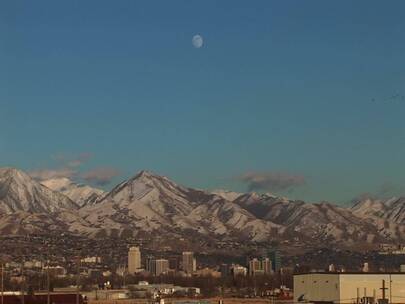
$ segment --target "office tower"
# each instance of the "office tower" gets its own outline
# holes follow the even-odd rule
[[[176,270],[176,272],[179,268],[179,258],[176,256],[172,256],[168,258],[169,262],[169,269],[174,270]]]
[[[154,258],[153,256],[149,255],[148,255],[145,260],[145,270],[151,273],[153,273],[152,269],[152,265]]]
[[[256,258],[249,260],[248,265],[248,269],[249,275],[254,275],[259,273],[260,271],[261,273],[261,262]]]
[[[182,265],[183,271],[187,273],[188,274],[192,274],[196,269],[196,260],[194,257],[194,253],[192,252],[183,252],[182,257]]]
[[[141,254],[139,248],[134,246],[129,249],[128,256],[128,273],[130,274],[134,274],[138,272],[141,268]]]
[[[272,263],[272,267],[274,272],[278,272],[281,268],[282,258],[280,253],[278,250],[274,250],[269,252],[268,256],[270,259]]]
[[[272,267],[272,263],[270,259],[268,258],[263,258],[261,261],[261,269],[262,269],[264,274],[271,274],[273,271]]]
[[[273,272],[272,265],[272,261],[268,258],[256,259],[258,258],[254,258],[248,261],[248,271],[249,275],[270,274]]]
[[[166,259],[158,259],[154,260],[154,270],[153,274],[156,276],[158,276],[162,274],[166,274],[168,272],[169,268],[169,261]]]

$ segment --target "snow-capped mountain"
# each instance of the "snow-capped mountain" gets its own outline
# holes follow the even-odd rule
[[[87,185],[82,184],[78,184],[74,182],[67,178],[56,178],[47,180],[41,182],[41,184],[51,189],[52,190],[60,192],[68,197],[78,205],[82,207],[86,205],[90,205],[96,203],[105,193],[103,190],[91,187]]]
[[[9,168],[0,169],[0,232],[8,234],[45,233],[52,231],[64,231],[89,237],[116,236],[134,236],[145,233],[190,238],[229,239],[304,243],[312,245],[330,243],[348,246],[374,245],[383,242],[400,242],[405,240],[405,198],[385,200],[362,200],[349,209],[328,203],[308,203],[296,200],[291,200],[271,194],[237,193],[219,190],[211,192],[184,187],[179,185],[167,178],[147,171],[143,171],[113,188],[110,192],[104,193],[100,190],[76,184],[67,179],[48,180],[40,184],[21,171]]]
[[[74,210],[79,208],[70,198],[58,192],[56,192],[42,185],[33,179],[27,174],[19,170],[12,168],[0,168],[0,213],[5,214],[11,214],[20,211],[31,213],[50,213],[65,209]]]
[[[234,201],[259,218],[267,220],[275,223],[284,226],[288,232],[297,232],[303,237],[320,241],[342,241],[346,243],[372,243],[383,238],[373,224],[353,214],[350,209],[343,208],[326,202],[320,203],[306,203],[302,201],[295,201],[273,196],[252,194],[247,194]]]
[[[396,239],[403,240],[405,237],[405,197],[394,197],[386,200],[368,198],[356,201],[358,202],[351,208],[352,213],[358,217],[366,220],[374,225],[379,231],[383,235],[388,239]]]
[[[383,219],[399,224],[405,224],[405,197],[395,197],[388,199],[384,200],[367,198],[356,202],[352,209],[353,213],[358,216],[364,218],[371,217],[377,217]]]
[[[150,232],[162,230],[179,234],[187,230],[203,235],[223,235],[242,232],[253,238],[262,239],[273,233],[272,229],[277,226],[257,218],[239,206],[228,201],[217,195],[208,192],[182,187],[165,177],[159,176],[147,171],[143,171],[132,178],[118,185],[95,205],[83,207],[80,211],[81,215],[88,221],[98,226],[122,231],[124,234],[128,231],[146,231]]]

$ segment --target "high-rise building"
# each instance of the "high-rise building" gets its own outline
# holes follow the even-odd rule
[[[248,261],[248,265],[249,275],[269,274],[273,273],[272,272],[272,263],[270,259],[268,258],[256,259],[258,258],[254,258]]]
[[[266,274],[271,274],[273,272],[272,265],[272,261],[268,258],[263,258],[261,261],[261,267],[265,275]]]
[[[256,258],[252,258],[254,259],[249,260],[248,265],[248,269],[249,275],[255,275],[259,272],[261,272],[261,262]]]
[[[194,254],[195,253],[187,251],[189,252],[183,252],[182,257],[182,270],[188,274],[192,274],[195,270],[196,272],[196,259],[194,258]]]
[[[133,274],[138,273],[141,268],[141,253],[139,249],[139,247],[134,247],[136,246],[129,248],[128,257],[128,272],[129,274]]]
[[[172,256],[168,258],[169,262],[169,269],[174,270],[176,270],[176,272],[179,268],[179,257],[177,256]]]
[[[281,268],[282,258],[280,252],[277,250],[271,250],[273,251],[269,251],[268,256],[270,259],[272,263],[272,267],[274,272],[278,272]]]
[[[147,259],[147,271],[149,271],[152,275],[159,276],[159,275],[168,273],[169,269],[169,261],[166,259],[156,259],[149,257]]]
[[[145,270],[151,273],[152,273],[152,265],[154,258],[153,256],[149,255],[148,255],[145,260]]]
[[[154,260],[154,275],[157,276],[161,275],[162,274],[166,274],[169,270],[169,261],[166,259],[158,259]]]

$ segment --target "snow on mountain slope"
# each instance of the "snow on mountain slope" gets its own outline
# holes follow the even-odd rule
[[[405,197],[400,197],[398,198],[394,197],[386,200],[378,199],[373,199],[369,198],[360,200],[351,208],[352,213],[358,217],[366,220],[374,225],[380,232],[383,235],[388,239],[395,239],[403,241],[405,238]]]
[[[318,203],[314,204],[301,201],[291,201],[284,198],[278,198],[274,196],[260,195],[247,195],[236,200],[235,202],[259,218],[264,219],[285,227],[288,232],[296,232],[310,239],[334,241],[348,243],[362,242],[365,243],[372,243],[382,239],[383,237],[373,224],[355,215],[348,209],[327,203]]]
[[[217,195],[208,192],[186,188],[178,185],[167,178],[146,171],[142,171],[134,177],[120,184],[95,205],[82,208],[80,212],[86,220],[102,227],[112,227],[116,229],[130,229],[141,231],[173,230],[179,232],[187,230],[192,230],[202,235],[225,235],[230,233],[243,232],[255,239],[264,239],[275,231],[271,230],[279,226],[256,218],[247,211]]]
[[[41,182],[41,184],[51,189],[52,190],[57,191],[65,195],[81,207],[87,205],[93,204],[97,202],[105,193],[103,190],[91,187],[87,185],[78,184],[74,182],[67,178],[57,178],[53,179],[46,180]]]
[[[120,237],[141,235],[145,233],[163,233],[187,238],[204,237],[216,239],[234,238],[239,240],[296,242],[310,244],[321,244],[331,243],[351,246],[375,244],[379,242],[398,242],[405,241],[405,198],[395,198],[388,200],[362,200],[350,209],[327,203],[307,203],[267,194],[247,193],[243,194],[224,191],[210,192],[183,187],[165,177],[144,171],[114,187],[111,191],[103,195],[102,191],[86,186],[79,186],[66,179],[57,179],[44,182],[45,186],[38,183],[21,171],[4,167],[0,172],[0,234],[45,233],[61,231],[93,237],[116,236]],[[84,205],[81,209],[62,192]],[[63,193],[52,191],[50,187]],[[95,199],[91,200],[93,194]]]
[[[92,206],[86,206],[80,210],[80,214],[88,221],[99,227],[122,230],[131,229],[135,233],[140,230],[150,232],[163,227],[168,227],[174,225],[174,223],[191,226],[185,216],[190,213],[195,205],[198,205],[194,198],[198,198],[198,193],[177,185],[165,177],[158,176],[146,171],[143,171],[132,178],[119,184],[114,188],[98,202]]]
[[[192,211],[188,216],[189,219],[197,223],[206,230],[218,235],[237,234],[241,237],[257,241],[263,241],[268,239],[272,236],[276,236],[282,229],[282,227],[271,222],[258,219],[253,215],[236,204],[229,201],[225,200],[220,197],[217,197],[208,203],[201,204]]]
[[[24,172],[13,168],[0,168],[0,213],[9,214],[19,211],[23,211],[31,213],[48,213],[55,212],[62,209],[77,209],[78,207],[74,202],[64,195],[58,192],[53,191],[37,182]]]
[[[398,224],[405,224],[405,197],[395,197],[388,199],[384,200],[378,199],[373,199],[369,198],[358,201],[352,208],[353,213],[362,218],[371,216],[380,218],[388,220],[394,222]]]
[[[146,171],[142,171],[134,177],[118,185],[105,196],[98,204],[107,204],[112,203],[122,209],[128,209],[130,215],[142,218],[153,218],[166,223],[170,217],[176,215],[187,215],[198,202],[198,191],[191,191],[174,183],[165,177],[159,176]]]
[[[45,213],[33,213],[22,211],[18,211],[11,214],[2,215],[0,218],[0,231],[2,235],[17,235],[36,234],[40,234],[46,231],[67,231],[68,227],[63,221],[59,221]]]
[[[69,210],[65,209],[52,213],[34,213],[23,211],[17,211],[10,214],[4,214],[0,216],[0,235],[16,235],[39,234],[60,234],[68,232],[70,233],[77,234],[96,235],[99,230],[95,227],[94,227],[79,216],[76,210]]]
[[[220,196],[226,200],[231,201],[231,202],[235,200],[239,197],[245,194],[243,193],[242,193],[230,191],[219,189],[220,190],[215,190],[210,193]]]

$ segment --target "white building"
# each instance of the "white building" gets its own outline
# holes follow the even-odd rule
[[[141,281],[136,285],[131,285],[131,289],[140,297],[145,297],[149,294],[151,294],[153,298],[164,295],[171,295],[177,292],[182,292],[186,294],[191,292],[196,295],[200,294],[200,288],[192,287],[186,287],[176,286],[172,284],[150,284],[145,281]]]
[[[92,256],[90,257],[91,256],[83,258],[81,260],[82,263],[89,264],[94,264],[101,263],[101,257],[97,256]]]
[[[384,298],[391,303],[405,303],[405,273],[352,273],[346,272],[337,273],[320,272],[316,273],[310,273],[294,275],[294,302],[351,303],[377,303],[378,300]]]

